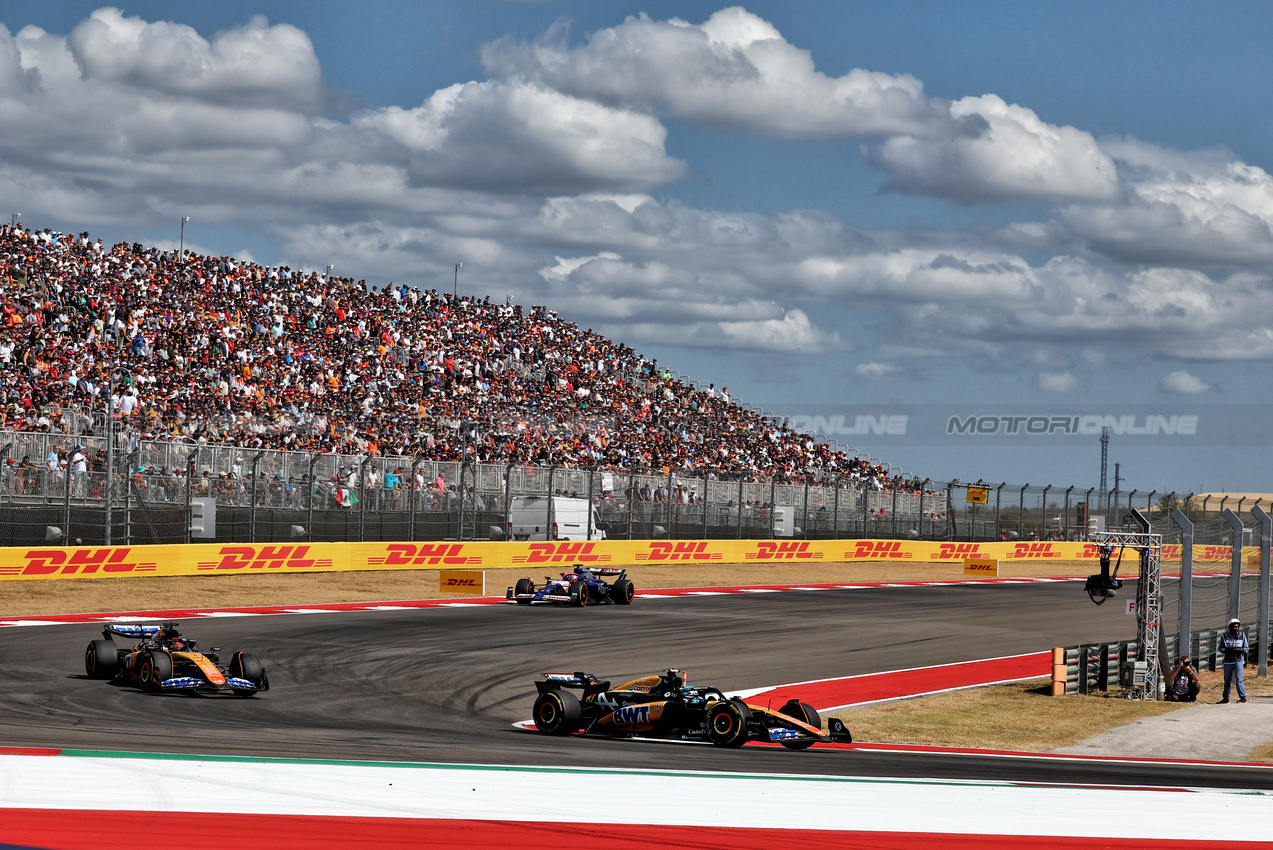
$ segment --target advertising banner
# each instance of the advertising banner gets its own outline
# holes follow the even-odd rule
[[[485,596],[485,572],[481,570],[440,570],[439,575],[439,592],[447,594],[455,594],[477,596]]]
[[[664,540],[507,542],[499,541],[391,543],[213,544],[146,546],[15,547],[0,549],[0,580],[32,580],[158,576],[431,569],[445,570],[519,568],[560,572],[576,565],[644,565],[648,564],[861,562],[870,561],[950,562],[960,564],[969,559],[1091,561],[1098,560],[1096,545],[1079,542],[998,542],[966,543],[888,540]],[[1230,563],[1232,549],[1227,546],[1194,546],[1194,564],[1212,570]],[[1181,545],[1164,545],[1164,562],[1180,562]],[[1246,563],[1258,563],[1258,551],[1251,549]],[[1134,565],[1137,555],[1128,550],[1124,558]]]

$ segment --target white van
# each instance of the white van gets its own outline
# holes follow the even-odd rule
[[[532,496],[515,496],[510,499],[507,521],[507,540],[606,540],[606,534],[600,527],[595,509],[591,507],[587,499],[556,496],[551,497],[536,495]],[[591,537],[588,536],[588,519],[591,511]]]

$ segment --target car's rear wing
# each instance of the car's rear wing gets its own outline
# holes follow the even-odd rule
[[[163,627],[159,625],[135,624],[108,624],[103,629],[103,637],[108,639],[116,635],[129,638],[144,639],[153,637],[159,633]]]
[[[590,693],[598,693],[609,690],[610,684],[608,680],[601,680],[592,675],[580,672],[570,674],[554,673],[544,674],[544,680],[535,682],[538,693],[566,688],[583,690],[586,695]]]

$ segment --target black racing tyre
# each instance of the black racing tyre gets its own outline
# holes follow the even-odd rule
[[[537,730],[544,734],[561,736],[570,735],[579,730],[582,722],[582,714],[579,702],[572,692],[558,690],[551,690],[543,693],[535,700],[533,711],[533,719]]]
[[[172,677],[172,658],[165,652],[149,651],[142,654],[139,663],[138,681],[143,690],[150,692],[158,692],[162,690],[162,682]]]
[[[751,715],[747,706],[739,700],[732,699],[715,703],[709,707],[707,715],[707,726],[709,738],[713,744],[720,747],[733,748],[741,747],[748,740],[748,727]]]
[[[88,676],[95,679],[108,679],[113,677],[118,669],[118,649],[112,640],[105,639],[91,641],[85,652],[85,669]]]
[[[522,578],[517,581],[515,587],[515,595],[531,594],[534,593],[534,583],[528,578]],[[530,604],[531,600],[527,599],[516,599],[517,604]]]
[[[259,660],[255,655],[240,651],[234,654],[229,667],[230,675],[251,682],[260,689],[266,681],[265,671]],[[234,689],[235,695],[241,697],[254,697],[258,692],[257,690],[241,689]]]
[[[586,583],[582,581],[577,581],[570,584],[570,604],[575,607],[583,607],[587,605],[589,601],[589,589]]]
[[[611,587],[609,593],[610,597],[616,604],[625,605],[630,604],[634,596],[634,586],[632,582],[625,579],[618,579]]]
[[[801,721],[817,729],[821,729],[821,720],[816,710],[808,704],[792,699],[782,706],[778,712]],[[782,746],[795,750],[801,750],[812,746],[815,741],[811,740],[798,740],[794,741],[783,741]]]

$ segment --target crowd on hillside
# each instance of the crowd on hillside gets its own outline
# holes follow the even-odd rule
[[[188,253],[185,257],[136,244],[104,245],[101,238],[3,225],[0,233],[0,429],[73,431],[59,410],[106,410],[108,385],[115,414],[146,439],[218,443],[263,448],[488,462],[663,469],[698,475],[721,472],[790,481],[835,479],[880,488],[892,485],[885,470],[769,421],[735,403],[726,388],[692,388],[632,349],[577,326],[544,307],[523,307],[391,284],[382,290],[348,278]]]

